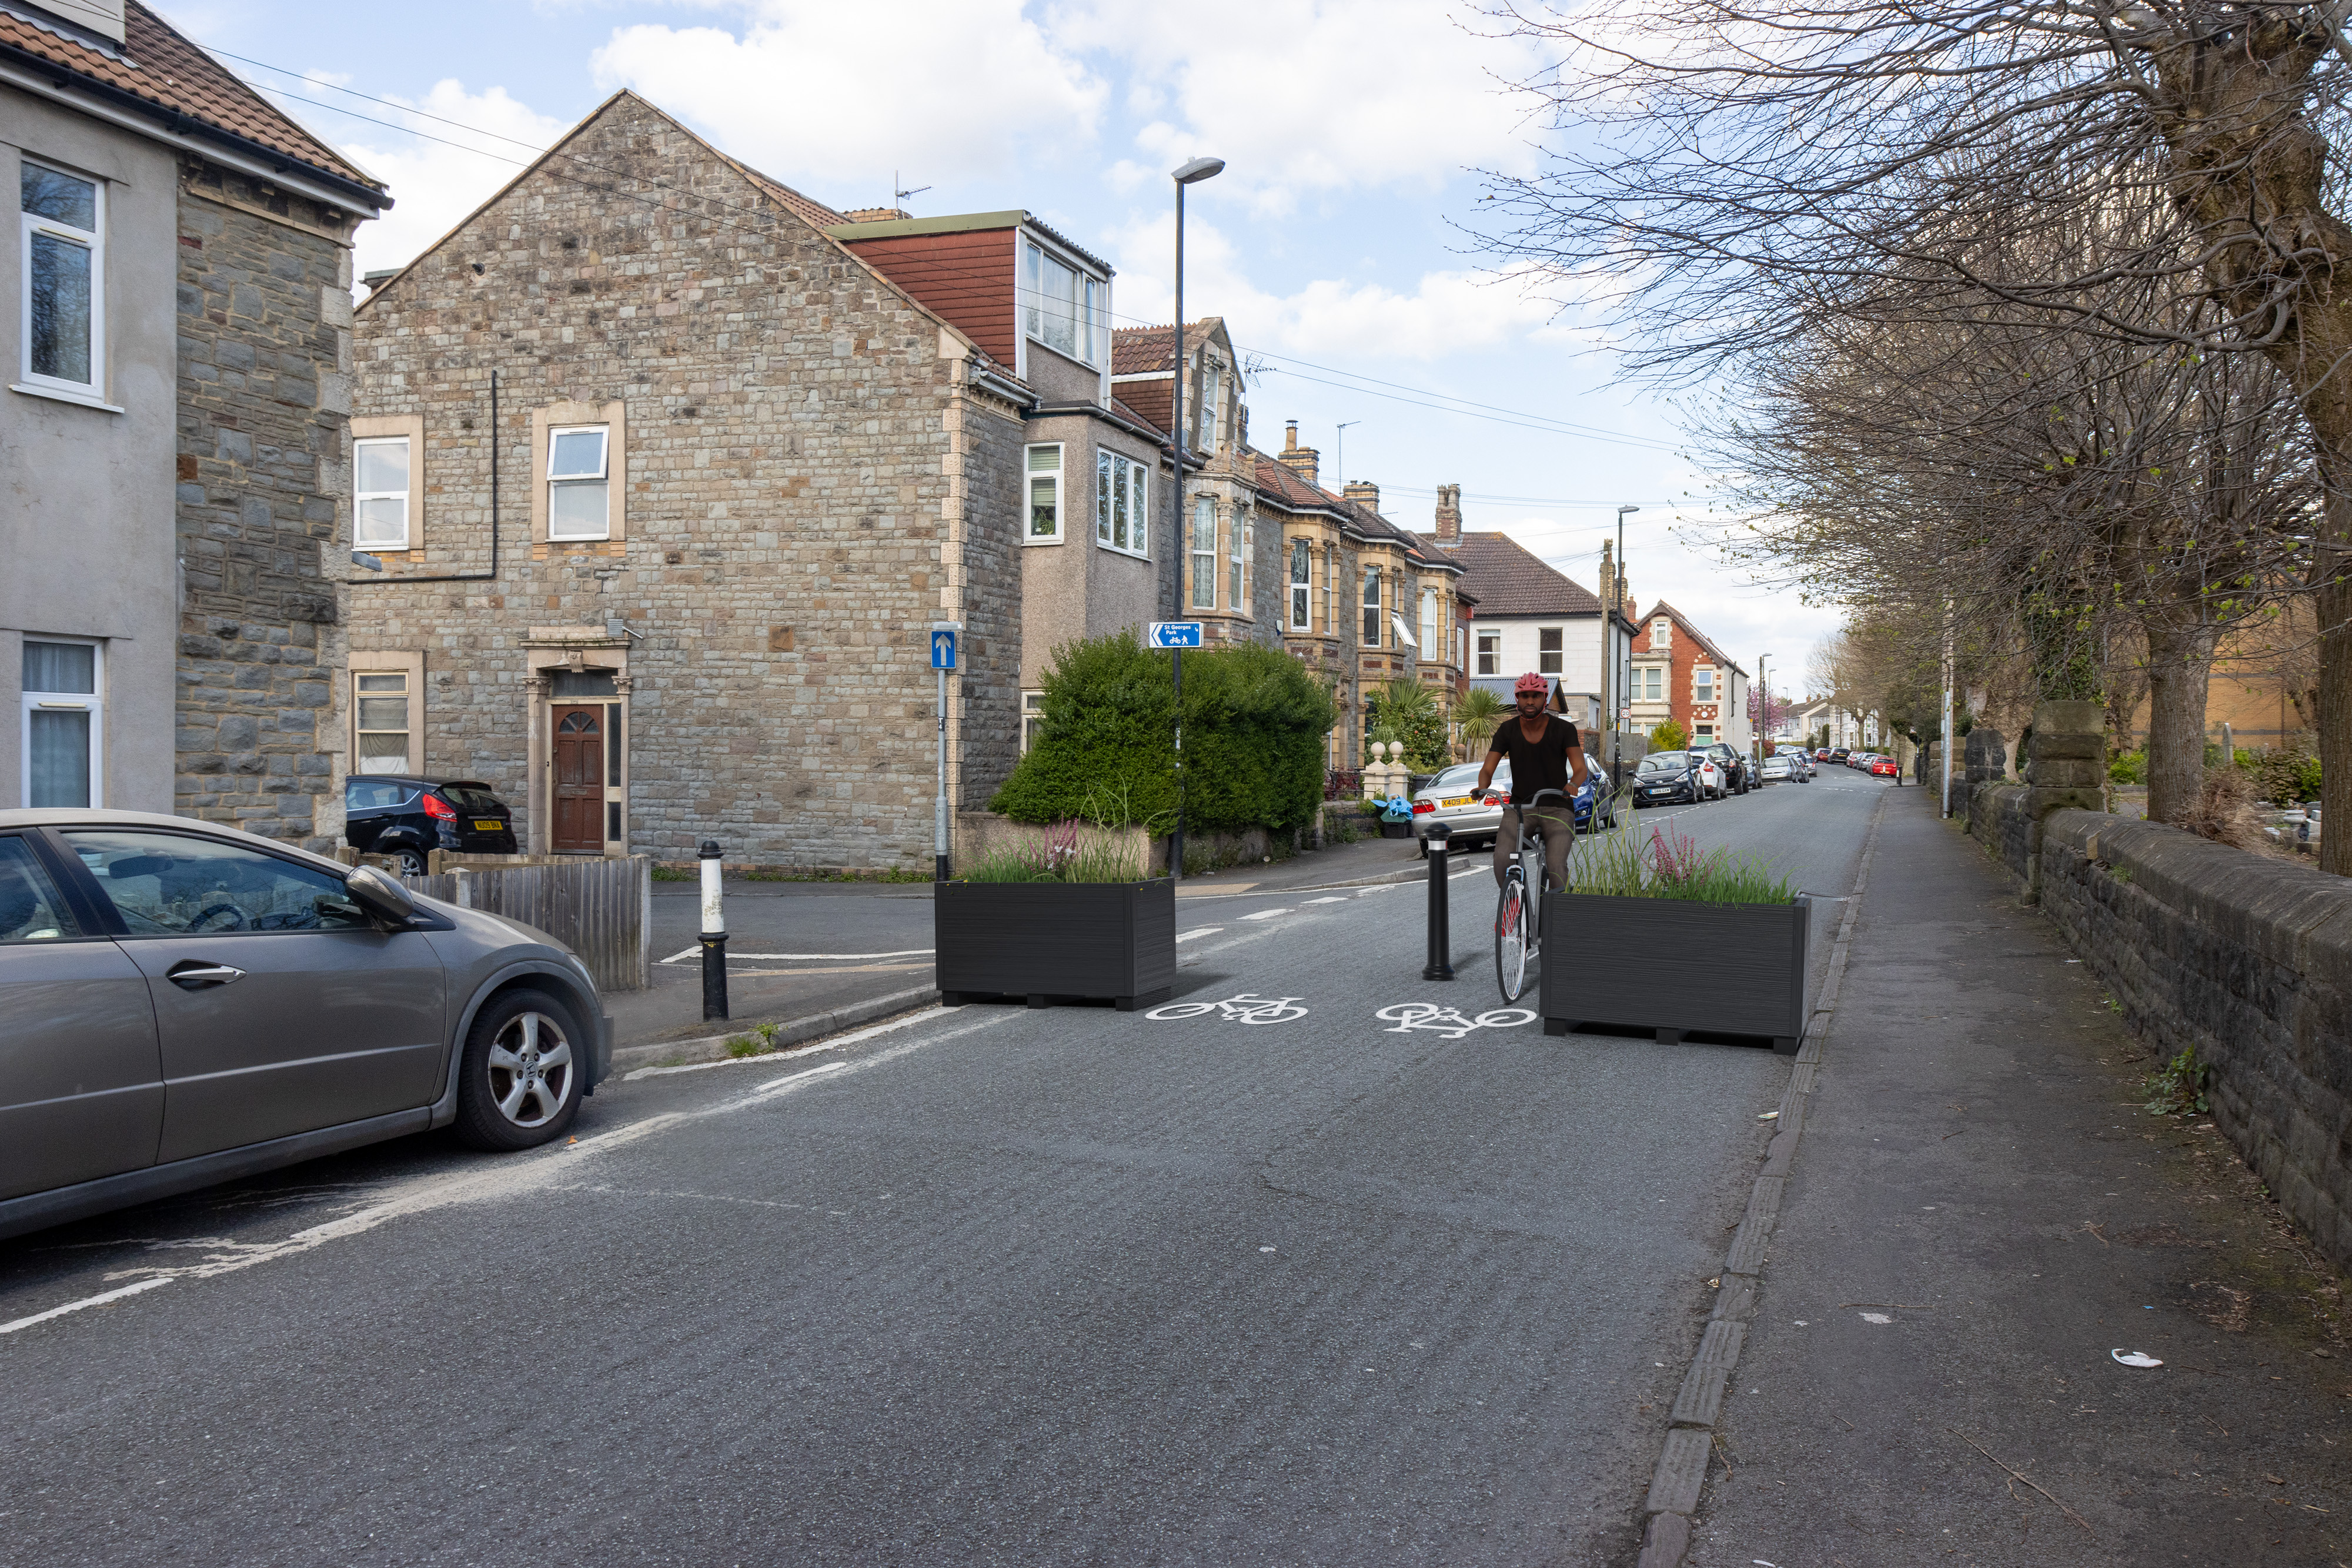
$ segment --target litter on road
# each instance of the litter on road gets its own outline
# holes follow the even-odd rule
[[[2165,1364],[2162,1361],[2137,1351],[2127,1352],[2120,1348],[2111,1349],[2111,1358],[2120,1364],[2137,1368],[2153,1368]]]

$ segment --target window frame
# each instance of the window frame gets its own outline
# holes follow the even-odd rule
[[[42,159],[26,156],[20,158],[19,184],[20,348],[19,369],[24,387],[104,404],[107,381],[105,301],[106,293],[105,235],[107,222],[107,181]],[[33,368],[34,235],[40,231],[87,250],[89,259],[89,354],[91,380],[83,382],[37,371]],[[22,171],[26,165],[92,186],[94,229],[84,230],[71,224],[26,212],[23,208]]]
[[[1441,649],[1443,645],[1439,591],[1433,587],[1424,586],[1422,591],[1419,644],[1426,658],[1430,650]]]
[[[546,517],[547,537],[550,543],[607,542],[613,538],[611,467],[612,431],[609,423],[549,424],[545,449]],[[584,488],[592,485],[601,487],[604,498],[604,517],[600,531],[593,533],[562,533],[558,531],[557,493],[563,488]],[[555,456],[558,441],[562,436],[591,433],[599,436],[598,474],[556,473]]]
[[[1149,501],[1151,470],[1143,464],[1108,446],[1097,446],[1096,548],[1141,559],[1149,559]],[[1117,543],[1116,486],[1124,475],[1129,544]]]
[[[403,434],[355,438],[352,443],[352,548],[372,553],[382,551],[409,551],[413,547],[414,532],[412,522],[415,473],[416,444],[410,434]],[[363,448],[398,444],[405,450],[407,486],[399,491],[362,491],[358,486]],[[396,495],[401,502],[399,543],[379,543],[361,538],[362,506],[368,501],[383,499]]]
[[[1058,545],[1066,541],[1066,454],[1065,442],[1029,444],[1024,449],[1024,545]],[[1048,533],[1035,531],[1035,488],[1040,480],[1049,481],[1053,487],[1054,527]],[[1054,462],[1050,471],[1035,467],[1037,454],[1051,451]]]
[[[349,671],[352,739],[348,778],[366,778],[383,772],[404,776],[421,771],[422,758],[416,755],[416,704],[421,694],[415,690],[409,669],[404,668],[353,668]],[[398,729],[369,727],[362,723],[364,699],[380,701],[394,694],[382,690],[367,693],[362,682],[395,678],[402,684],[397,694],[403,704],[403,727]],[[362,768],[361,764],[365,753],[362,743],[364,736],[398,734],[404,737],[400,767],[394,768]]]
[[[1363,583],[1360,601],[1362,618],[1360,643],[1363,647],[1377,648],[1381,646],[1381,573],[1377,564],[1363,568]]]
[[[1099,370],[1102,363],[1102,340],[1109,334],[1099,325],[1109,318],[1106,281],[1024,233],[1019,290],[1024,297],[1019,314],[1023,338],[1073,361]],[[1046,337],[1048,298],[1057,307],[1066,303],[1071,346],[1064,349]],[[1045,268],[1048,264],[1067,273],[1072,280],[1068,300],[1048,295]]]
[[[26,633],[19,639],[20,704],[18,727],[20,770],[18,799],[26,809],[34,809],[32,718],[35,711],[79,710],[87,716],[88,810],[105,808],[104,769],[105,738],[104,715],[107,684],[107,649],[105,640],[58,634]],[[63,693],[37,690],[22,680],[23,647],[37,644],[88,647],[92,650],[91,693]]]
[[[107,884],[74,847],[76,839],[86,836],[112,835],[193,841],[219,852],[270,862],[303,877],[314,877],[343,888],[345,879],[335,873],[261,846],[229,842],[205,833],[174,828],[142,824],[95,825],[57,829],[89,897],[97,902],[96,913],[118,929],[109,935],[118,942],[195,940],[219,936],[251,937],[299,937],[353,932],[373,935],[373,923],[355,906],[353,920],[347,924],[186,932],[133,930]]]
[[[1537,673],[1547,676],[1564,677],[1565,643],[1565,627],[1560,627],[1538,628]],[[1553,639],[1551,647],[1545,647],[1545,639]]]
[[[1246,522],[1241,511],[1236,507],[1231,512],[1226,529],[1226,541],[1228,555],[1228,609],[1235,612],[1244,612],[1248,602],[1244,577]]]
[[[1671,620],[1665,617],[1657,617],[1653,620],[1651,626],[1651,651],[1665,651],[1671,648]]]
[[[1296,632],[1308,632],[1311,628],[1313,558],[1312,542],[1303,536],[1293,538],[1288,569],[1288,598],[1289,629]]]
[[[1475,656],[1478,662],[1476,674],[1483,676],[1498,676],[1501,673],[1502,647],[1503,634],[1498,629],[1491,631],[1481,630],[1475,632]]]
[[[1216,607],[1216,597],[1220,570],[1217,558],[1218,530],[1215,503],[1212,496],[1194,497],[1188,544],[1192,570],[1192,584],[1187,601],[1189,608],[1213,611]]]
[[[1041,688],[1021,691],[1019,755],[1027,755],[1042,734],[1044,693]]]
[[[1718,699],[1719,684],[1716,679],[1716,669],[1711,665],[1701,664],[1693,666],[1693,702],[1716,703]]]

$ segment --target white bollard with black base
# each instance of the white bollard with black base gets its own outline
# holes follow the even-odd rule
[[[699,940],[701,960],[704,1019],[726,1019],[729,1016],[725,954],[727,936],[724,924],[721,872],[721,851],[715,841],[704,840],[698,847],[702,918]]]

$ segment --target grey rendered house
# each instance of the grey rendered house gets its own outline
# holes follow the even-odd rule
[[[360,768],[478,778],[515,807],[525,848],[539,853],[690,858],[710,838],[732,864],[829,870],[929,869],[934,803],[932,622],[962,623],[961,667],[949,685],[949,792],[958,812],[983,810],[1021,749],[1023,700],[1057,641],[1147,620],[1162,600],[1167,476],[1155,432],[1108,396],[1109,268],[1021,210],[936,219],[832,210],[731,159],[636,95],[621,92],[407,267],[377,278],[357,313],[358,537],[381,570],[356,573],[345,693]]]
[[[348,509],[350,239],[356,225],[390,204],[382,186],[261,99],[137,0],[58,0],[55,9],[9,0],[0,11],[0,173],[18,203],[16,241],[0,253],[0,357],[8,371],[0,398],[0,807],[98,805],[202,817],[322,849],[341,830],[341,736],[331,672],[341,663],[342,557],[336,542]]]

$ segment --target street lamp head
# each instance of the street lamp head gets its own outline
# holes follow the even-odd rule
[[[1179,184],[1191,184],[1214,176],[1222,172],[1226,165],[1223,160],[1213,157],[1202,157],[1192,160],[1173,172],[1172,177]]]
[[[1628,514],[1637,512],[1642,509],[1639,506],[1624,505],[1617,507],[1617,514],[1620,518]]]

